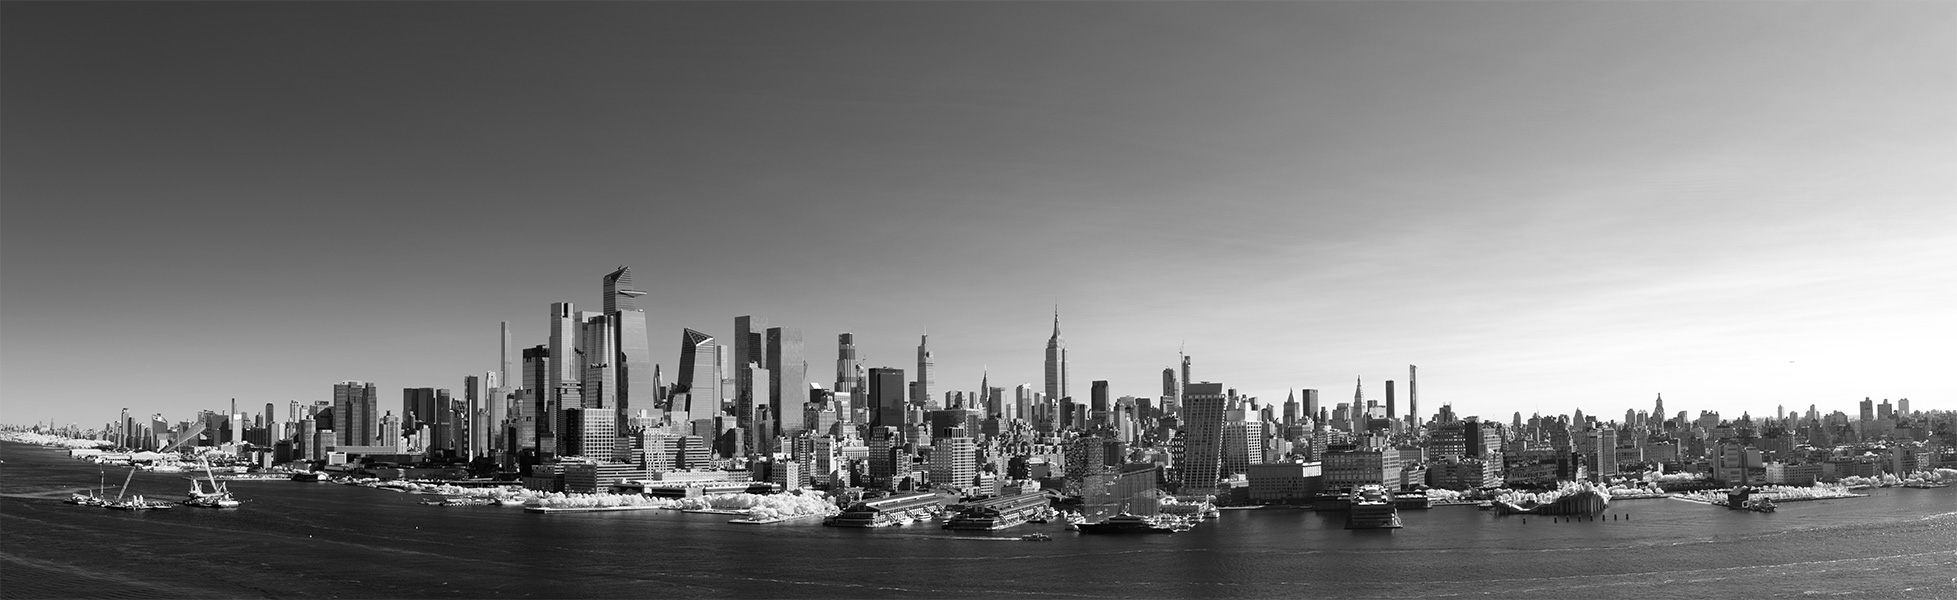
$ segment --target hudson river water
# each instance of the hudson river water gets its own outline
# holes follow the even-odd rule
[[[94,486],[102,469],[52,449],[0,442],[0,596],[116,598],[324,597],[354,598],[775,597],[876,598],[931,597],[1741,598],[1817,595],[1875,598],[1957,598],[1957,490],[1873,489],[1869,498],[1787,503],[1775,514],[1757,514],[1666,499],[1614,502],[1603,520],[1562,523],[1454,507],[1402,512],[1405,530],[1343,531],[1341,514],[1278,509],[1230,511],[1190,532],[1150,536],[1081,536],[1054,525],[1026,525],[990,535],[957,535],[921,525],[881,530],[826,528],[810,521],[758,526],[726,524],[727,517],[662,511],[545,515],[502,507],[426,507],[416,496],[358,487],[278,481],[229,483],[246,504],[238,510],[179,509],[134,513],[62,504],[66,492]],[[138,473],[130,489],[158,499],[179,499],[188,486],[180,474]],[[1011,538],[1039,530],[1054,535],[1052,542],[1020,542]],[[125,471],[109,469],[111,494]]]

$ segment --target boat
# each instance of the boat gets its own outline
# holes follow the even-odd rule
[[[1017,539],[1024,541],[1051,541],[1054,539],[1050,535],[1043,533],[1034,533],[1021,536]]]
[[[1903,483],[1901,487],[1917,489],[1935,489],[1952,487],[1949,482],[1934,482],[1922,480],[1910,480]]]
[[[1492,510],[1494,507],[1494,502],[1485,500],[1476,503],[1478,510]]]
[[[1348,517],[1345,525],[1345,529],[1395,529],[1403,527],[1393,496],[1380,485],[1365,485],[1355,490],[1348,498]]]
[[[138,494],[131,496],[127,494],[127,489],[133,477],[134,467],[126,475],[125,481],[115,500],[101,505],[105,508],[120,510],[129,510],[134,511],[138,510],[167,509],[173,507],[167,503],[153,503],[146,500],[142,495]]]
[[[1763,496],[1757,496],[1746,499],[1740,503],[1739,508],[1758,512],[1771,513],[1778,509],[1770,498]]]
[[[79,490],[64,502],[75,505],[97,507],[105,507],[111,502],[105,497],[105,473],[98,473],[98,490]]]
[[[204,489],[203,484],[205,480],[191,479],[192,485],[187,498],[179,502],[187,506],[207,508],[236,508],[242,504],[231,495],[225,484],[216,480],[207,460],[203,462],[210,487],[208,491]]]
[[[304,471],[292,473],[290,477],[291,481],[306,482],[326,482],[327,478],[325,473],[316,471]]]
[[[1125,512],[1096,523],[1080,523],[1075,526],[1082,533],[1109,534],[1138,534],[1175,533],[1175,528],[1159,524],[1150,519]]]
[[[104,507],[119,510],[129,510],[133,511],[140,510],[165,509],[173,508],[170,504],[157,502],[158,503],[149,502],[142,495],[138,494],[130,497],[126,500],[109,503]]]

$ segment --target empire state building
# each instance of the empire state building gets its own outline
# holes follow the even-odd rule
[[[1054,314],[1053,332],[1046,347],[1045,368],[1045,393],[1048,401],[1056,403],[1070,396],[1067,389],[1067,369],[1066,346],[1060,332],[1057,307]]]

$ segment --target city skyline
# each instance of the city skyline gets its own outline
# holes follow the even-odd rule
[[[10,422],[100,423],[124,409],[179,418],[238,399],[244,407],[325,400],[335,381],[371,382],[380,390],[457,387],[465,376],[508,372],[513,353],[552,342],[543,309],[564,301],[563,337],[579,335],[572,305],[613,307],[596,285],[611,265],[632,265],[652,364],[676,381],[683,331],[733,341],[732,319],[749,314],[794,331],[810,382],[825,385],[833,335],[851,333],[861,365],[912,371],[928,328],[935,397],[988,378],[994,386],[1044,385],[1040,353],[1060,305],[1071,392],[1105,379],[1114,395],[1153,396],[1185,350],[1195,376],[1274,404],[1307,387],[1337,399],[1354,376],[1375,396],[1420,364],[1426,416],[1443,406],[1493,419],[1581,410],[1607,419],[1665,394],[1674,410],[1753,414],[1908,398],[1917,410],[1953,409],[1940,340],[1957,333],[1957,176],[1946,167],[1957,154],[1957,6],[1946,4],[1357,4],[765,5],[638,4],[554,5],[131,5],[4,4],[4,332],[0,362]]]

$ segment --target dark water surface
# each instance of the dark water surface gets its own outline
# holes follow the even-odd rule
[[[320,597],[359,598],[428,597],[1038,597],[1721,598],[1816,595],[1880,598],[1957,598],[1957,490],[1872,489],[1870,498],[1787,503],[1775,514],[1750,513],[1671,500],[1618,501],[1601,521],[1556,523],[1455,507],[1402,512],[1405,530],[1343,531],[1342,514],[1276,509],[1229,511],[1191,532],[1152,536],[1081,536],[1054,525],[1025,525],[994,534],[958,535],[924,526],[876,530],[827,528],[810,521],[758,526],[726,524],[727,517],[659,511],[543,515],[504,507],[425,507],[412,495],[348,486],[286,482],[230,482],[245,507],[226,511],[186,508],[136,513],[63,505],[66,491],[95,486],[101,468],[47,448],[0,442],[0,596],[116,598]],[[181,474],[137,473],[131,489],[157,499],[179,499],[188,487]],[[1054,535],[1053,542],[1019,542],[1011,538],[1039,530]],[[106,474],[113,489],[125,473],[111,468]]]

